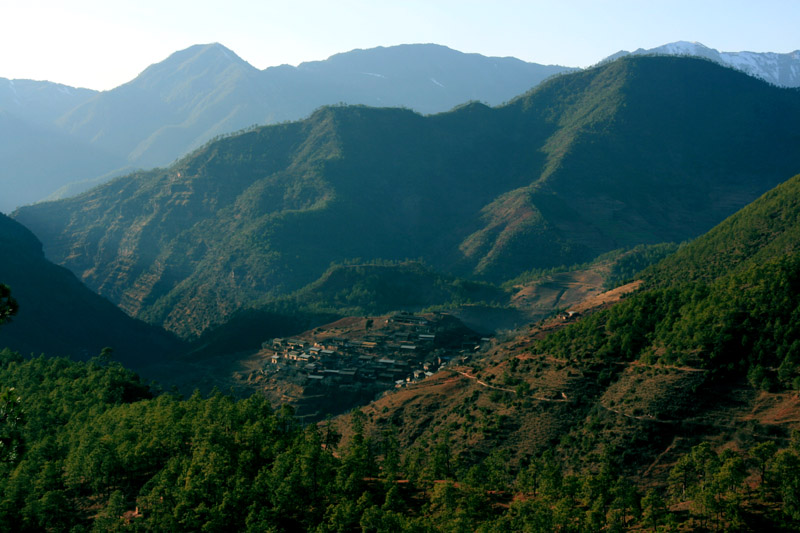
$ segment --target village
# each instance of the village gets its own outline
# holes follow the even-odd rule
[[[349,317],[291,338],[274,338],[263,343],[260,355],[263,365],[260,371],[265,394],[282,390],[280,401],[293,403],[302,415],[315,415],[321,410],[329,412],[344,410],[362,402],[371,400],[385,391],[423,380],[449,364],[467,362],[476,353],[488,346],[490,339],[481,337],[450,315],[439,313],[419,315],[402,312],[382,317]],[[287,393],[287,386],[291,383],[294,394]]]

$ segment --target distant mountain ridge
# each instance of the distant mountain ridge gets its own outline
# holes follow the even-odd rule
[[[130,82],[109,91],[99,92],[72,88],[47,82],[0,79],[0,114],[9,114],[8,122],[0,122],[3,138],[21,137],[12,153],[4,156],[0,148],[0,184],[5,192],[0,200],[0,212],[50,196],[57,198],[83,191],[115,174],[168,164],[213,137],[251,126],[303,118],[319,106],[340,103],[407,107],[423,113],[444,112],[471,99],[497,105],[524,92],[551,75],[572,69],[524,62],[513,58],[495,58],[463,53],[438,45],[407,45],[353,51],[293,67],[287,65],[258,70],[219,43],[189,47],[148,68]],[[31,129],[43,130],[47,134],[29,137],[16,134],[15,126],[23,131]],[[62,155],[66,145],[73,157]]]
[[[39,124],[46,124],[51,123],[67,112],[96,95],[97,91],[70,87],[65,85],[46,81],[22,80],[15,80],[0,78],[0,108],[10,113],[20,116]]]
[[[627,55],[640,55],[655,54],[702,57],[741,71],[781,87],[800,87],[800,49],[787,53],[776,53],[772,52],[760,53],[746,51],[736,52],[721,52],[697,42],[678,41],[650,49],[644,49],[640,48],[632,52],[620,51],[605,60],[611,60]]]
[[[607,251],[643,243],[678,242],[698,236],[800,169],[800,95],[701,59],[666,57],[630,57],[581,72],[556,77],[503,107],[491,108],[476,102],[439,115],[423,116],[407,110],[344,106],[322,108],[303,121],[258,128],[211,143],[168,168],[137,173],[111,182],[75,198],[20,209],[14,216],[42,239],[48,258],[71,269],[89,286],[135,316],[193,338],[250,305],[294,292],[319,278],[333,261],[421,258],[433,268],[454,275],[501,282],[530,269],[581,263]]]

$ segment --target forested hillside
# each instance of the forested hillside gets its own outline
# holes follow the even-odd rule
[[[767,193],[705,234],[643,272],[645,290],[605,313],[595,315],[543,341],[543,350],[560,356],[579,359],[588,356],[600,358],[610,357],[682,366],[687,365],[707,369],[715,379],[749,376],[754,387],[796,388],[795,378],[799,377],[796,358],[800,351],[798,292],[800,288],[800,263],[798,230],[800,179],[798,175]]]
[[[781,184],[724,221],[707,233],[681,248],[678,252],[643,274],[651,285],[666,285],[678,279],[685,281],[711,281],[733,271],[737,271],[775,260],[796,252],[800,249],[800,179],[795,177]]]
[[[387,429],[379,439],[364,434],[365,415],[355,412],[344,444],[331,424],[300,426],[287,409],[273,410],[259,394],[239,402],[218,393],[206,398],[196,394],[187,400],[150,390],[134,375],[102,355],[82,364],[59,358],[25,359],[7,350],[0,352],[0,527],[8,531],[351,531],[538,531],[678,527],[797,529],[800,510],[796,489],[800,476],[800,446],[796,438],[786,447],[769,439],[748,449],[718,452],[704,443],[688,450],[671,470],[667,484],[645,491],[625,476],[617,457],[611,454],[566,465],[551,452],[514,462],[501,450],[474,464],[454,455],[445,430],[425,454],[403,448],[394,429]],[[690,501],[690,514],[670,505]]]
[[[621,302],[576,319],[556,318],[536,325],[498,344],[484,357],[453,366],[437,380],[386,396],[363,409],[368,421],[366,433],[374,438],[394,430],[401,445],[414,457],[428,457],[444,446],[456,457],[456,464],[525,464],[529,458],[546,457],[545,464],[558,460],[569,473],[593,471],[609,459],[632,482],[653,488],[648,497],[661,502],[661,519],[683,522],[686,528],[765,530],[777,527],[784,519],[773,515],[768,500],[782,491],[783,509],[788,515],[798,492],[781,476],[792,476],[790,470],[772,471],[774,489],[763,486],[770,468],[784,469],[796,461],[789,450],[775,455],[778,449],[795,447],[798,418],[800,381],[798,316],[800,297],[800,257],[796,251],[797,193],[798,175],[643,273],[645,281],[639,291]],[[589,504],[580,511],[572,510],[572,518],[593,516]],[[793,531],[799,524],[790,520],[783,525]],[[458,480],[467,484],[476,482],[453,473]],[[537,475],[547,470],[539,463]]]
[[[682,366],[687,365],[708,369],[713,379],[726,379],[747,376],[755,388],[799,388],[800,369],[797,365],[800,348],[798,293],[800,289],[800,263],[798,230],[800,174],[769,192],[707,233],[644,272],[647,290],[603,314],[599,314],[544,341],[543,350],[569,358],[594,357],[611,357]]]
[[[427,118],[406,110],[346,106],[321,109],[305,121],[261,128],[216,141],[169,167],[121,178],[76,198],[20,209],[14,216],[42,238],[48,258],[73,270],[86,284],[131,314],[190,338],[224,322],[238,310],[291,293],[317,280],[333,262],[418,259],[451,275],[500,282],[529,270],[585,262],[606,251],[645,243],[678,242],[697,236],[799,170],[800,93],[777,88],[706,61],[686,58],[638,57],[555,78],[502,108],[473,104]]]

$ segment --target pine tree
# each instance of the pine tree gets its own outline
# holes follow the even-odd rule
[[[666,513],[666,506],[664,500],[654,489],[649,489],[641,501],[642,513],[642,520],[646,526],[655,531],[662,522],[663,518]]]
[[[10,320],[12,316],[16,314],[18,310],[18,305],[15,299],[11,295],[10,288],[6,285],[0,283],[0,325]]]

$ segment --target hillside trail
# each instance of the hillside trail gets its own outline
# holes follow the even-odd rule
[[[458,374],[468,379],[475,380],[477,384],[490,389],[518,394],[517,390],[495,386],[487,383],[470,374],[458,370],[448,369],[450,371]],[[538,401],[561,403],[569,401],[567,397],[565,396],[561,398],[546,398],[534,396],[528,396],[528,398]]]
[[[473,376],[465,372],[457,370],[449,369],[450,372],[454,372],[460,375],[469,379],[475,380],[477,384],[491,389],[514,393],[516,394],[516,391],[511,389],[491,385],[483,381],[478,379],[477,376]]]

